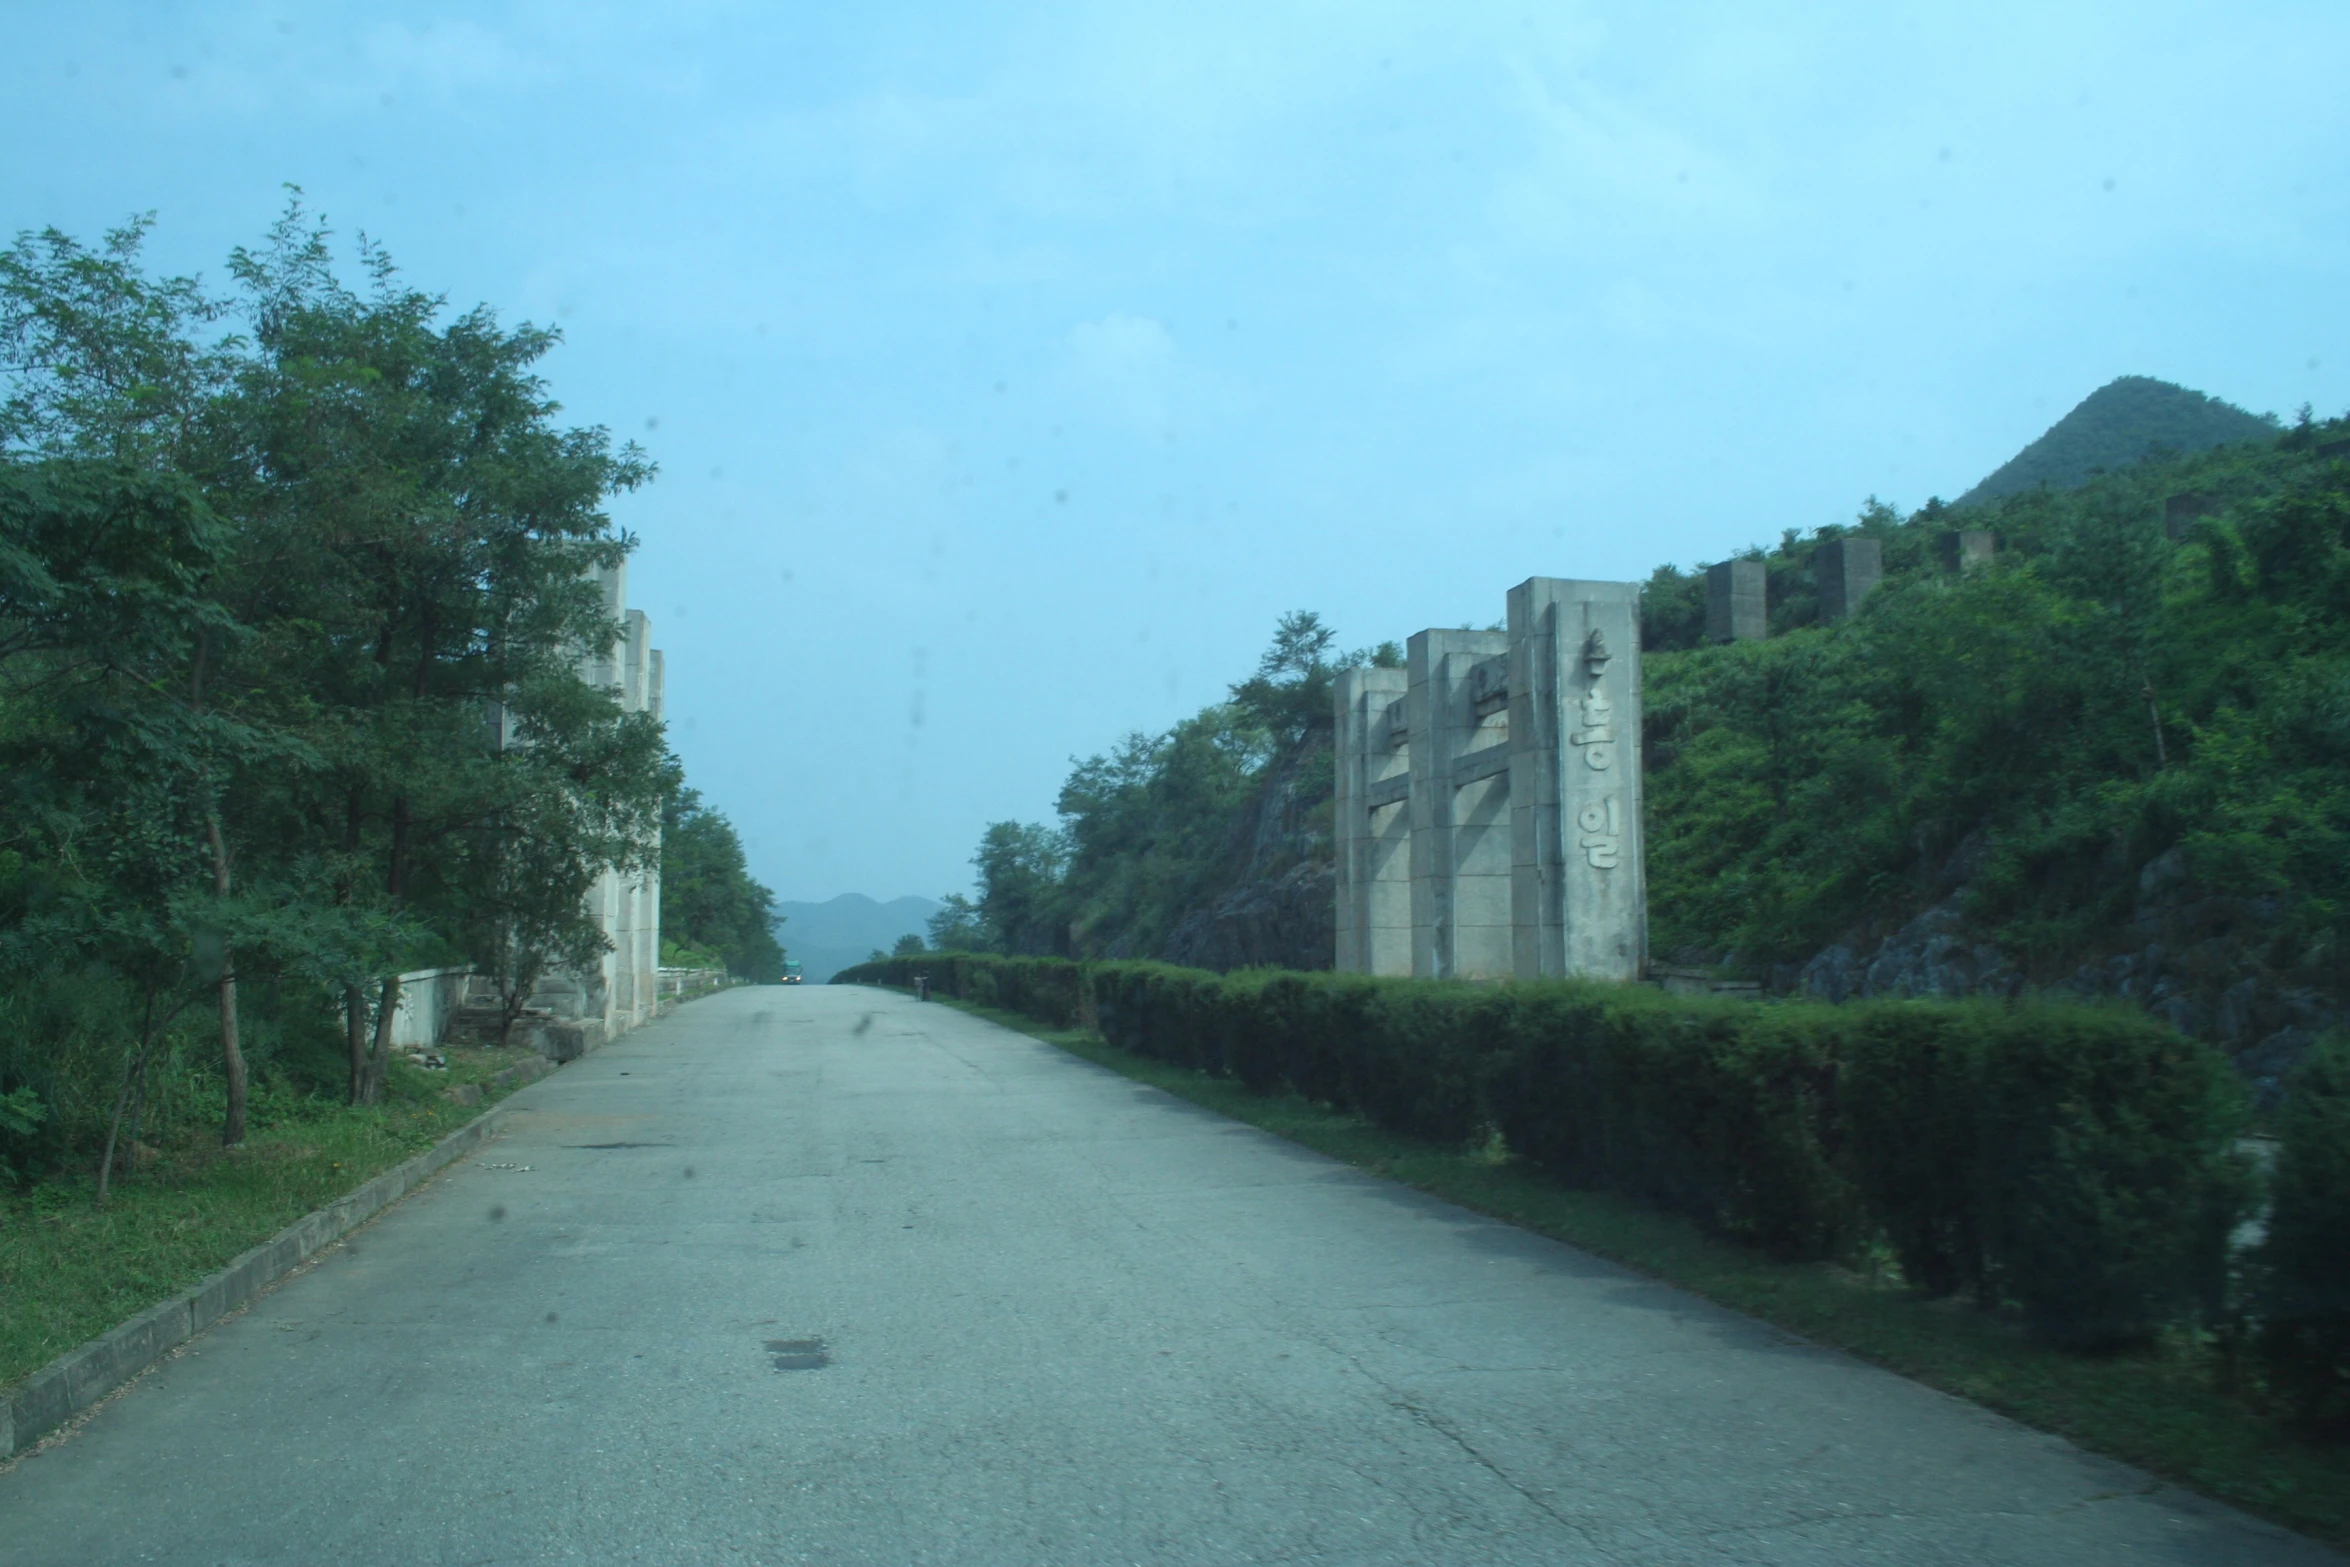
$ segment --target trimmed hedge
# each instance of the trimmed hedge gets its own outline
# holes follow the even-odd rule
[[[2143,1340],[2167,1323],[2211,1319],[2226,1288],[2228,1234],[2249,1205],[2249,1178],[2233,1151],[2246,1111],[2234,1077],[2214,1050],[2119,1008],[1890,1001],[1842,1006],[1675,998],[1644,988],[1575,983],[1477,985],[1268,970],[1223,975],[1153,963],[936,955],[863,964],[837,980],[903,986],[925,971],[937,991],[1066,1026],[1083,1022],[1126,1050],[1349,1109],[1391,1129],[1450,1143],[1500,1132],[1513,1152],[1570,1183],[1636,1195],[1790,1259],[1853,1259],[1882,1244],[1919,1288],[2017,1305],[2043,1338],[2086,1351]]]
[[[2350,1431],[2350,1035],[2337,1034],[2319,1042],[2294,1075],[2278,1120],[2279,1148],[2266,1241],[2259,1256],[2258,1314],[2263,1318],[2258,1345],[2271,1384],[2303,1424],[2335,1433]]]

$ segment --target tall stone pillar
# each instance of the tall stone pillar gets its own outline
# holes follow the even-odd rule
[[[1862,599],[1879,584],[1882,574],[1882,543],[1877,538],[1847,537],[1821,544],[1813,557],[1818,590],[1821,622],[1841,621],[1856,612]]]
[[[1954,530],[1938,534],[1936,540],[1937,552],[1946,571],[1962,573],[1990,565],[1996,557],[1996,534],[1986,530]]]
[[[604,603],[604,614],[609,621],[625,623],[626,605],[627,568],[625,559],[616,566],[598,570],[597,576]],[[619,688],[622,684],[621,668],[626,652],[624,629],[622,639],[610,649],[597,654],[588,661],[586,677],[591,684],[606,688]]]
[[[1501,632],[1427,630],[1410,637],[1407,652],[1410,758],[1412,974],[1429,978],[1500,978],[1512,971],[1509,663],[1509,638]]]
[[[646,950],[646,937],[650,923],[649,888],[642,873],[631,874],[622,885],[623,927],[614,933],[616,967],[620,970],[619,1008],[623,1016],[622,1027],[634,1027],[653,1016],[658,979]],[[619,647],[621,704],[628,712],[645,712],[650,707],[651,659],[649,618],[640,609],[625,610],[623,639]]]
[[[660,938],[660,883],[657,867],[629,876],[607,869],[587,891],[586,912],[610,946],[593,968],[544,976],[533,996],[562,1015],[599,1025],[599,1038],[609,1038],[652,1017],[657,1009]],[[651,647],[649,617],[628,607],[626,561],[596,573],[604,614],[619,632],[610,648],[584,657],[578,669],[584,681],[611,694],[624,712],[649,712],[657,721],[664,715],[664,656]],[[490,718],[501,736],[510,736],[510,720],[495,711]]]
[[[1341,972],[1399,976],[1411,973],[1410,783],[1405,670],[1358,667],[1339,674],[1334,693],[1336,784],[1334,837],[1337,863],[1336,969]]]
[[[1510,785],[1514,973],[1521,979],[1584,977],[1626,981],[1641,978],[1647,959],[1642,813],[1640,640],[1637,584],[1533,578],[1508,594]]]
[[[600,1021],[606,1039],[617,1031],[616,1002],[617,952],[607,952],[599,959],[590,996],[582,1014]],[[598,928],[611,938],[620,920],[621,882],[617,875],[607,869],[598,879],[590,895]]]
[[[1767,634],[1767,572],[1764,562],[1753,560],[1731,560],[1708,567],[1706,633],[1709,642],[1720,643],[1741,640],[1762,640]]]
[[[648,902],[645,939],[647,955],[646,966],[650,974],[650,993],[657,1001],[659,993],[659,964],[661,948],[661,874],[658,853],[660,845],[660,826],[656,824],[654,830],[656,855],[652,868],[647,874]],[[652,649],[648,656],[647,710],[657,723],[665,720],[665,659],[661,649]]]

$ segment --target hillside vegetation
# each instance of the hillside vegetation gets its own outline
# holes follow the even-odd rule
[[[2126,996],[2231,1049],[2266,1088],[2343,1009],[2345,896],[2350,889],[2350,427],[2307,422],[2261,442],[2148,461],[2065,493],[2038,489],[1981,509],[1929,508],[1905,520],[1875,506],[1850,530],[1883,540],[1887,580],[1848,623],[1821,628],[1811,601],[1811,540],[1788,539],[1768,555],[1774,637],[1762,642],[1697,648],[1682,630],[1700,607],[1701,580],[1660,571],[1646,603],[1652,945],[1660,954],[1726,966],[1833,999],[1855,994],[2011,994],[2029,985]],[[2002,551],[1989,569],[1954,573],[1935,546],[1947,529],[1991,528]],[[2194,497],[2202,514],[2174,541],[2164,524],[2174,496]]]
[[[2350,426],[2307,419],[2283,432],[2194,394],[2131,378],[2082,405],[2114,428],[2129,408],[2205,406],[2259,438],[2200,450],[2164,450],[2163,424],[2137,430],[2134,461],[2067,489],[2040,485],[1982,506],[1929,505],[1908,516],[1872,500],[1854,522],[1747,552],[1768,567],[1770,639],[1703,646],[1704,572],[1659,568],[1644,593],[1652,951],[1833,1000],[1872,995],[2008,995],[2033,986],[2126,997],[2227,1048],[2265,1093],[2345,1007],[2344,901],[2350,878]],[[981,848],[979,907],[951,921],[956,945],[1098,957],[1157,957],[1214,968],[1330,963],[1329,690],[1336,669],[1395,653],[1335,654],[1330,629],[1301,613],[1287,617],[1256,673],[1190,721],[1079,765],[1062,792],[1058,825],[995,823]],[[1820,543],[1855,533],[1883,541],[1886,580],[1850,622],[1822,626],[1811,562]],[[1957,529],[1992,530],[2000,552],[1989,568],[1957,573],[1940,542]]]

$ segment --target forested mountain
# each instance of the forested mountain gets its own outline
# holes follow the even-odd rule
[[[1955,505],[1981,506],[2044,484],[2058,490],[2074,488],[2105,472],[2122,469],[2153,456],[2195,453],[2223,445],[2267,439],[2276,433],[2276,423],[2204,394],[2147,376],[2124,376],[2097,390],[2010,460],[1960,497]]]
[[[905,936],[920,933],[941,907],[934,899],[905,895],[885,902],[851,892],[820,902],[787,902],[776,905],[790,957],[802,964],[805,979],[813,983],[825,982],[839,969],[865,961],[876,950],[889,951]]]
[[[2268,1085],[2350,998],[2350,425],[2307,421],[2237,445],[2158,454],[2065,489],[2032,487],[1984,507],[1929,506],[1907,517],[1873,500],[1853,523],[1748,552],[1768,566],[1770,639],[1702,646],[1704,574],[1661,567],[1644,593],[1652,951],[1820,995],[2013,993],[2028,985],[2127,997],[2230,1047],[2253,1080]],[[1062,792],[1058,827],[996,823],[979,851],[981,937],[1011,950],[1162,957],[1209,966],[1328,966],[1331,954],[1329,687],[1334,671],[1373,654],[1333,655],[1329,629],[1297,614],[1228,702],[1078,766]],[[1883,541],[1886,580],[1851,621],[1821,625],[1812,556],[1826,540],[1857,533]],[[1960,573],[1942,549],[1945,533],[1992,530],[2000,553],[1989,567]]]

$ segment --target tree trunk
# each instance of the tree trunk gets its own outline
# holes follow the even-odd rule
[[[383,982],[371,1050],[365,1064],[364,1094],[359,1103],[372,1105],[378,1102],[388,1063],[388,1057],[401,989],[400,975],[386,975]]]
[[[143,1109],[143,1087],[149,1055],[158,1030],[154,1016],[154,996],[150,991],[143,1010],[140,1046],[126,1072],[126,1077],[113,1109],[98,1171],[95,1200],[97,1206],[103,1207],[107,1204],[122,1124],[136,1088]],[[134,1122],[133,1141],[135,1146],[136,1130]]]
[[[361,1093],[355,1103],[376,1104],[386,1072],[400,989],[398,974],[384,977],[372,1046],[363,1064]],[[394,798],[386,886],[391,906],[397,908],[404,893],[412,824],[410,803],[405,794]]]
[[[227,1100],[222,1133],[223,1146],[238,1146],[246,1137],[247,1069],[241,1051],[234,953],[224,937],[222,957],[223,967],[218,987],[218,1002]],[[213,860],[216,894],[225,902],[231,887],[229,862],[217,811],[208,813],[207,826]]]
[[[345,1016],[348,1065],[348,1101],[354,1105],[363,1104],[366,1090],[367,1044],[365,1002],[363,993],[357,985],[346,985],[345,990]]]

